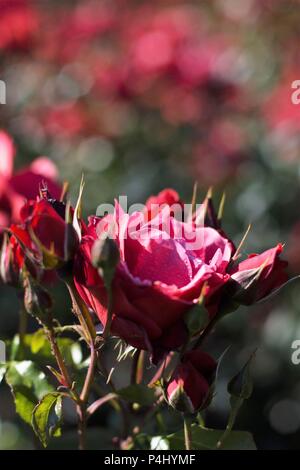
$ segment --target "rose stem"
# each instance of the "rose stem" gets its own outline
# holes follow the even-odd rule
[[[79,450],[85,450],[85,444],[86,425],[85,412],[85,408],[77,392],[73,390],[72,383],[69,373],[64,361],[57,343],[53,327],[52,317],[49,314],[47,324],[43,326],[50,343],[53,355],[54,355],[61,374],[63,378],[64,382],[67,387],[71,392],[74,400],[77,405],[78,425],[79,446]]]
[[[59,348],[57,342],[53,326],[53,321],[52,316],[49,312],[46,324],[43,325],[46,335],[50,343],[52,352],[55,358],[61,374],[64,380],[64,382],[68,389],[72,390],[72,381]]]
[[[95,371],[97,360],[97,354],[95,348],[94,342],[91,342],[90,346],[91,350],[91,355],[90,362],[87,375],[84,384],[80,397],[81,400],[85,405],[88,399],[91,387],[93,383]]]
[[[27,325],[28,321],[27,313],[25,310],[23,304],[20,309],[19,324],[19,330],[20,348],[22,355],[24,351],[25,341],[25,337],[27,329]]]
[[[126,410],[124,410],[124,406],[119,397],[113,392],[110,394],[115,396],[116,397],[109,400],[108,401],[112,406],[116,412],[121,414],[122,420],[122,430],[121,435],[124,439],[128,436],[127,429],[128,428],[127,423]],[[104,399],[105,393],[98,384],[94,382],[93,387],[96,393],[101,396],[101,398],[95,402],[89,407],[91,412],[88,417],[94,412],[94,407],[96,412],[97,407],[97,402]]]
[[[87,373],[82,391],[80,395],[80,400],[77,406],[77,411],[79,419],[78,431],[79,439],[79,450],[85,450],[86,446],[86,441],[87,419],[87,409],[88,401],[90,390],[94,380],[95,370],[97,362],[97,354],[95,348],[94,341],[92,340],[90,345],[91,353],[89,368]]]
[[[78,294],[73,281],[68,281],[67,285],[72,301],[74,309],[84,329],[87,342],[88,342],[91,352],[90,363],[78,404],[77,409],[79,420],[78,432],[79,438],[79,450],[84,450],[86,446],[87,411],[87,404],[90,392],[90,390],[94,380],[96,366],[98,357],[97,356],[97,352],[95,347],[96,331],[91,317],[87,307]]]

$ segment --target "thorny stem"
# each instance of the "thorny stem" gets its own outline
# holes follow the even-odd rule
[[[71,391],[72,388],[72,381],[70,377],[69,373],[63,358],[57,343],[56,337],[54,332],[52,315],[48,314],[48,320],[46,325],[44,325],[44,329],[50,343],[51,348],[62,376],[65,384]]]
[[[19,324],[19,331],[20,345],[20,349],[23,353],[25,342],[25,337],[27,329],[28,318],[27,313],[23,305],[22,304],[20,309]]]
[[[87,424],[88,414],[87,410],[89,394],[94,380],[95,371],[97,362],[97,355],[93,339],[90,345],[91,353],[90,362],[88,370],[82,390],[79,399],[77,406],[78,426],[79,450],[86,450],[86,438]]]
[[[45,330],[50,343],[52,351],[56,359],[59,369],[64,381],[65,386],[71,391],[71,395],[77,406],[76,406],[78,418],[78,428],[79,450],[84,450],[86,447],[86,439],[87,403],[91,387],[94,379],[94,375],[97,361],[97,354],[96,352],[93,338],[90,339],[91,358],[90,363],[84,384],[82,391],[80,395],[73,388],[72,381],[57,343],[53,323],[52,317],[49,313],[49,316]],[[93,335],[92,331],[88,334]]]
[[[94,343],[91,343],[91,354],[90,363],[88,371],[82,391],[80,397],[81,401],[85,404],[86,404],[88,399],[91,387],[93,383],[96,365],[97,363],[97,352],[96,352]]]
[[[78,434],[79,444],[78,449],[81,450],[85,450],[86,448],[86,432],[87,424],[86,409],[82,404],[78,404],[77,406],[78,424]]]
[[[52,316],[49,313],[49,317],[47,323],[44,327],[46,333],[50,343],[53,355],[54,355],[65,385],[72,393],[72,397],[76,404],[77,404],[76,408],[78,417],[78,428],[79,446],[79,450],[85,449],[86,441],[86,418],[85,414],[86,410],[76,390],[73,390],[72,381],[59,348],[57,342],[53,326]]]
[[[97,400],[91,405],[89,407],[87,410],[87,416],[88,418],[94,414],[99,408],[110,401],[112,401],[116,400],[117,396],[115,393],[108,393],[106,396],[102,397]]]

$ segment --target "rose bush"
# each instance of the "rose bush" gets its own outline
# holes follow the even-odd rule
[[[79,448],[84,450],[87,419],[101,406],[112,399],[133,401],[154,409],[163,398],[174,410],[181,412],[184,422],[184,446],[189,451],[194,444],[193,430],[202,433],[207,431],[217,439],[212,448],[222,446],[230,433],[229,428],[222,434],[191,424],[197,412],[209,406],[214,394],[217,363],[211,356],[200,349],[203,341],[221,317],[241,304],[251,304],[264,298],[286,282],[286,263],[280,259],[282,244],[259,255],[251,255],[245,260],[238,263],[241,246],[237,249],[224,231],[214,209],[210,191],[200,206],[193,204],[186,208],[176,191],[167,189],[148,199],[145,206],[132,213],[126,213],[116,200],[113,212],[102,217],[90,216],[88,226],[80,219],[83,184],[74,210],[70,202],[53,198],[43,183],[39,188],[39,196],[24,203],[19,215],[19,223],[13,223],[3,236],[0,263],[1,280],[18,288],[22,294],[22,311],[36,318],[43,330],[38,332],[42,344],[47,338],[56,361],[57,369],[47,363],[49,369],[58,384],[56,391],[48,394],[33,403],[32,412],[17,404],[17,409],[24,420],[31,424],[44,445],[48,443],[46,413],[50,412],[55,403],[60,415],[62,397],[66,395],[77,405]],[[136,358],[132,362],[131,386],[119,391],[111,384],[113,392],[89,404],[97,369],[104,375],[106,387],[119,360],[133,353]],[[83,371],[86,365],[80,364],[77,371],[73,363],[71,373],[60,349],[58,336],[65,331],[78,335],[90,352],[89,366],[81,389],[81,381],[73,380],[74,373]],[[45,281],[54,280],[66,283],[77,322],[65,327],[57,323],[52,313],[53,303],[51,295],[45,288]],[[124,342],[115,342],[120,351],[109,373],[102,361],[103,345],[113,336],[121,338]],[[241,389],[238,406],[251,395],[252,386],[248,382],[248,371],[252,356],[242,370]],[[146,359],[152,363],[155,373],[148,385],[155,388],[154,393],[142,384]],[[32,335],[23,336],[20,347],[23,354]],[[131,439],[120,442],[120,448],[128,446]],[[96,328],[96,315],[104,330]],[[8,384],[10,379],[10,369],[8,365]],[[41,422],[39,412],[44,415]],[[183,447],[179,437],[179,448]]]

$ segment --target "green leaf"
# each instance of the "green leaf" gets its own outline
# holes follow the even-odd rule
[[[47,339],[43,330],[44,329],[40,329],[31,335],[27,335],[27,342],[26,340],[27,345],[31,347],[31,353],[36,354],[44,348],[47,343]]]
[[[136,384],[137,385],[132,385],[117,391],[118,395],[125,400],[130,403],[136,403],[142,406],[148,406],[152,405],[155,401],[156,397],[155,396],[155,390],[144,385]]]
[[[215,450],[220,439],[225,432],[222,430],[216,430],[202,427],[197,425],[192,425],[192,450]],[[252,436],[250,433],[242,431],[232,431],[227,437],[221,449],[228,450],[257,450]],[[170,450],[180,450],[185,448],[184,439],[184,433],[183,430],[174,434],[161,438],[168,441]]]
[[[43,330],[41,329],[34,333],[25,335],[22,347],[21,347],[18,334],[16,335],[10,345],[10,360],[17,361],[22,361],[24,357],[28,360],[39,363],[42,367],[48,365],[55,366],[56,362],[51,350],[50,344]],[[79,368],[78,360],[79,356],[79,348],[81,351],[81,345],[69,338],[65,338],[57,337],[57,343],[67,365],[74,367]]]
[[[39,438],[42,443],[44,447],[47,447],[50,437],[59,437],[61,434],[62,410],[62,395],[56,392],[45,395],[35,408],[34,408],[32,416],[32,425],[35,432]]]
[[[26,423],[31,424],[31,418],[33,410],[40,399],[46,394],[53,391],[53,387],[48,383],[45,375],[40,368],[38,368],[32,361],[22,361],[20,362],[13,362],[9,363],[6,375],[6,380],[11,389],[15,399],[16,411]]]

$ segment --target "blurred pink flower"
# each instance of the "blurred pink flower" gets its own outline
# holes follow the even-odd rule
[[[38,27],[39,17],[37,9],[34,6],[32,1],[28,0],[0,0],[0,49],[4,48],[15,49],[25,49],[29,46]]]

